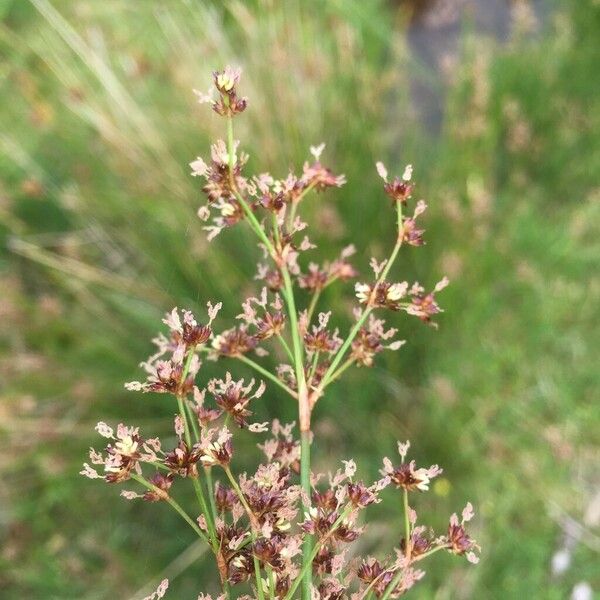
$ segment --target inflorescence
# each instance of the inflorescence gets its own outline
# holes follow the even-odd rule
[[[449,282],[445,277],[428,292],[418,282],[394,281],[389,273],[402,245],[423,246],[424,241],[419,219],[428,206],[419,199],[409,217],[403,213],[413,196],[412,166],[407,166],[401,176],[390,179],[383,163],[376,166],[397,217],[397,234],[391,256],[382,262],[372,259],[373,280],[355,283],[356,303],[353,325],[345,336],[331,326],[331,312],[318,311],[322,291],[332,284],[357,278],[358,272],[350,261],[356,248],[346,246],[335,259],[302,267],[301,255],[315,248],[305,233],[307,225],[298,214],[299,206],[311,194],[343,186],[347,180],[320,163],[325,144],[311,148],[312,160],[305,162],[301,174],[277,179],[266,173],[249,177],[244,171],[248,157],[233,137],[233,119],[247,108],[247,99],[237,94],[241,71],[229,67],[213,74],[213,91],[196,95],[227,121],[227,138],[212,145],[210,163],[199,157],[191,163],[192,175],[203,179],[207,203],[197,211],[211,240],[223,230],[245,222],[257,236],[263,255],[255,277],[264,283],[258,295],[245,300],[235,326],[214,330],[221,304],[207,303],[207,318],[202,323],[188,310],[174,309],[162,320],[168,329],[153,340],[157,351],[144,362],[145,380],[126,383],[128,390],[169,394],[174,398],[174,442],[166,446],[157,437],[146,437],[137,427],[120,424],[115,429],[100,421],[95,430],[107,440],[103,451],[90,450],[90,460],[80,472],[87,477],[137,488],[121,490],[124,499],[168,503],[212,550],[222,590],[219,600],[234,598],[328,600],[400,597],[425,575],[421,561],[441,550],[477,562],[478,545],[465,530],[474,513],[471,504],[450,517],[446,532],[439,535],[417,523],[414,501],[442,471],[437,465],[419,468],[414,460],[407,461],[409,442],[398,444],[399,460],[384,459],[379,478],[367,484],[357,477],[354,460],[341,461],[341,469],[327,477],[310,471],[311,413],[328,388],[350,367],[371,367],[380,352],[398,350],[404,343],[374,310],[403,311],[430,325],[441,311],[436,296]],[[378,558],[371,556],[348,558],[349,546],[363,534],[366,507],[381,501],[381,492],[388,487],[395,489],[405,513],[397,546]],[[255,421],[252,406],[267,390],[265,380],[286,393],[298,406],[300,437],[294,437],[295,424]],[[235,474],[233,432],[243,427],[261,438],[257,445],[264,457],[254,473]],[[227,370],[223,379],[200,380],[202,360],[234,359],[255,370],[261,381],[237,379]],[[174,492],[188,479],[192,483],[198,503],[190,514],[176,501]],[[286,359],[273,373],[256,361],[268,353],[269,344],[277,346]],[[298,288],[311,296],[306,308],[299,310],[296,303]],[[168,588],[167,579],[146,600],[162,599]],[[197,600],[211,599],[201,593]]]

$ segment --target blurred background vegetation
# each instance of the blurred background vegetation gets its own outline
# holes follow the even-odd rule
[[[175,305],[200,310],[207,299],[223,299],[228,317],[238,313],[240,292],[252,291],[256,253],[250,233],[225,232],[209,246],[195,213],[202,195],[187,166],[221,132],[222,122],[194,100],[191,88],[207,89],[211,70],[230,62],[244,67],[242,91],[251,101],[235,132],[251,156],[251,169],[283,175],[302,164],[310,144],[326,141],[325,162],[348,177],[348,186],[306,203],[315,239],[325,257],[351,241],[359,250],[358,268],[366,274],[369,255],[383,257],[392,239],[389,206],[372,165],[382,158],[394,172],[413,162],[419,195],[427,199],[427,247],[403,251],[397,276],[431,285],[446,273],[454,284],[439,297],[445,309],[438,332],[400,316],[395,320],[408,343],[400,352],[381,358],[373,371],[353,371],[317,408],[316,469],[332,469],[339,458],[355,457],[365,478],[375,477],[382,455],[395,453],[395,440],[411,438],[417,459],[445,466],[444,477],[418,502],[424,521],[442,530],[448,515],[470,499],[478,511],[474,532],[484,549],[477,568],[438,554],[412,597],[421,599],[528,598],[589,598],[600,591],[600,427],[597,394],[600,127],[600,6],[597,1],[453,0],[430,2],[335,0],[172,1],[4,0],[0,4],[0,401],[0,589],[2,598],[138,598],[162,576],[172,577],[173,598],[194,598],[199,591],[214,591],[209,561],[177,519],[161,506],[123,502],[116,489],[78,476],[98,420],[130,422],[167,436],[172,408],[163,398],[124,392],[123,382],[140,377],[136,364],[148,355],[163,312]],[[399,543],[400,506],[372,512],[375,521],[356,552],[365,553]],[[293,418],[294,409],[272,388],[258,414]],[[326,293],[326,301],[349,315],[351,284]],[[255,455],[249,444],[241,464]]]

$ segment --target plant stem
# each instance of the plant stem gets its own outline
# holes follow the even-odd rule
[[[379,600],[387,600],[390,595],[398,584],[403,574],[403,570],[400,568],[386,589],[384,593]]]
[[[311,489],[310,482],[310,431],[301,431],[301,486],[307,496],[308,503],[305,507],[305,511],[310,508],[310,493]],[[312,568],[307,568],[312,566],[313,554],[313,541],[312,536],[306,535],[303,544],[302,577],[304,581],[303,586],[303,598],[310,599],[311,595],[312,579]],[[297,581],[299,584],[300,576]]]
[[[229,467],[223,467],[228,478],[247,514],[250,522],[250,528],[252,541],[255,542],[257,537],[256,532],[256,519]],[[259,600],[264,600],[264,592],[262,586],[260,563],[253,551],[253,561],[255,572],[257,591]]]
[[[227,118],[227,129],[230,185],[233,193],[243,210],[251,227],[262,242],[275,263],[280,268],[284,283],[283,293],[287,306],[291,332],[294,363],[298,393],[299,413],[299,421],[302,439],[301,448],[301,459],[302,485],[307,498],[310,504],[310,403],[304,372],[303,355],[303,345],[298,326],[298,319],[291,278],[285,262],[280,260],[276,250],[251,208],[237,189],[234,174],[234,151],[233,122],[231,116]],[[303,570],[305,572],[303,594],[304,600],[311,600],[312,572],[304,563]],[[307,557],[312,547],[312,536],[305,536],[303,556]],[[262,586],[257,580],[258,592],[262,599]],[[308,192],[312,186],[308,186],[301,196]],[[270,379],[280,382],[271,373]],[[304,509],[310,509],[308,504]],[[294,215],[296,210],[292,206]]]
[[[301,436],[301,484],[306,500],[305,510],[310,510],[310,495],[311,491],[310,478],[310,414],[311,410],[303,363],[303,343],[300,335],[292,283],[286,266],[282,264],[281,269],[284,281],[285,293],[290,321],[298,395],[299,420]],[[303,542],[303,588],[302,595],[304,600],[311,600],[312,578],[312,569],[304,568],[313,561],[310,557],[313,545],[312,536],[306,535]]]
[[[405,539],[405,555],[409,561],[411,557],[412,548],[411,531],[409,514],[408,493],[407,489],[403,489],[403,499],[404,517]]]
[[[194,440],[195,439],[197,443],[200,439],[200,433],[198,427],[197,421],[193,412],[188,402],[184,399],[184,404],[189,422],[191,423],[194,436]]]
[[[281,334],[277,334],[277,336],[287,354],[289,359],[293,362],[294,358],[292,353],[285,339]]]
[[[330,376],[330,381],[333,381],[340,377],[355,361],[354,357],[350,357],[343,363],[341,367]]]
[[[309,384],[312,380],[318,364],[319,355],[319,351],[316,351],[314,355],[312,364],[309,373],[307,380]]]
[[[217,543],[213,520],[207,504],[201,484],[199,480],[199,473],[195,476],[189,477],[191,478],[195,493],[199,503],[201,511],[206,520],[212,547],[215,552],[217,551]],[[184,400],[181,395],[177,395],[177,399],[179,408],[180,415],[183,421],[186,441],[189,449],[192,447],[190,431],[186,416],[184,405]]]
[[[318,552],[323,545],[331,536],[350,513],[353,507],[348,506],[335,521],[330,529],[325,536],[322,537],[314,546],[306,562],[303,561],[303,566],[301,572],[291,586],[284,599],[285,600],[290,600],[301,582],[305,577],[306,571],[312,571],[312,563]]]
[[[324,376],[316,395],[317,398],[322,391],[331,380],[332,376],[358,332],[375,307],[369,304],[351,330],[346,340],[336,354],[330,366]],[[397,225],[398,231],[397,240],[393,250],[381,274],[377,279],[373,290],[376,290],[380,283],[384,281],[397,257],[399,251],[402,245],[403,239],[401,235],[402,227],[402,206],[401,202],[397,202]]]
[[[317,288],[312,297],[308,308],[307,317],[307,325],[310,325],[314,311],[316,307],[318,301],[321,294],[322,288]]]
[[[296,393],[273,374],[257,363],[243,355],[235,357],[275,383],[293,397],[296,397]]]
[[[422,554],[418,556],[413,559],[413,563],[424,559],[441,550],[447,549],[446,548],[446,546],[441,545],[443,546],[437,546]]]
[[[275,576],[273,570],[271,566],[267,565],[267,567],[266,567],[269,583],[270,598],[272,599],[276,599],[276,581]]]
[[[165,500],[192,528],[198,536],[212,546],[208,538],[204,533],[185,511],[173,498],[169,496]],[[148,489],[159,494],[164,494],[164,492],[142,477],[132,472],[131,477],[133,479]]]
[[[289,216],[287,225],[289,230],[293,225],[295,217],[297,208],[300,202],[304,197],[306,195],[315,187],[316,183],[310,183],[305,189],[292,204]]]
[[[212,468],[207,466],[204,470],[209,494],[209,499],[210,507],[212,512],[213,522],[216,522],[217,518],[217,512],[214,494],[214,489],[212,475]]]
[[[229,162],[229,168],[230,184],[232,192],[242,208],[252,228],[261,240],[267,249],[270,255],[275,259],[275,249],[265,233],[263,228],[246,201],[241,195],[237,189],[234,174],[234,159],[235,155],[233,133],[233,121],[231,115],[227,119],[228,154]]]
[[[397,573],[390,583],[381,597],[380,600],[386,600],[390,595],[398,584],[403,574],[403,570],[399,569]],[[412,560],[413,562],[420,561],[445,548],[445,546],[437,546]]]

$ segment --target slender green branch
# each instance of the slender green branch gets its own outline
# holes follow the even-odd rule
[[[160,462],[144,461],[147,464],[149,464],[155,467],[155,468],[162,469],[166,471],[170,471],[170,469],[168,467],[161,463]]]
[[[191,407],[189,403],[184,399],[184,404],[189,422],[191,423],[195,441],[198,442],[200,439],[200,433],[196,416],[193,412]]]
[[[178,394],[177,396],[177,400],[179,412],[184,428],[184,433],[186,444],[190,450],[192,446],[192,443],[189,425],[186,414],[184,404],[184,400],[182,395]]]
[[[352,342],[372,311],[374,307],[367,306],[360,317],[351,330],[348,336],[336,354],[330,366],[326,372],[319,386],[319,393],[323,390],[332,379],[332,375],[343,358],[346,352],[350,347]]]
[[[299,420],[301,433],[301,484],[306,500],[305,510],[310,510],[310,495],[311,491],[310,478],[310,417],[311,409],[305,377],[303,353],[304,353],[303,342],[299,331],[296,307],[291,279],[286,266],[282,265],[281,269],[284,281],[292,337],[296,378],[298,389]],[[312,569],[304,568],[313,562],[310,558],[313,546],[313,536],[306,535],[303,542],[303,577],[304,581],[302,593],[303,600],[311,600],[312,578]]]
[[[214,492],[214,488],[212,476],[212,467],[208,467],[204,469],[206,482],[209,495],[209,500],[210,506],[212,513],[213,522],[217,523],[216,522],[218,516],[217,511]]]
[[[212,545],[206,535],[185,511],[172,497],[168,496],[165,500],[190,526],[198,536],[210,545]],[[133,479],[148,489],[160,495],[164,495],[164,492],[141,476],[131,472],[131,478]]]
[[[307,324],[310,325],[314,311],[316,307],[321,294],[322,290],[321,288],[317,288],[314,293],[311,299],[307,312]]]
[[[318,364],[319,355],[319,351],[315,351],[312,363],[307,380],[311,383],[312,380]]]
[[[296,393],[273,374],[257,363],[243,355],[238,355],[240,356],[236,356],[237,359],[251,367],[262,375],[268,378],[293,397],[296,397]]]
[[[290,327],[292,339],[292,345],[297,381],[299,391],[301,388],[301,383],[304,382],[303,353],[303,346],[301,337],[299,331],[297,313],[291,278],[288,270],[286,266],[282,264],[281,269],[284,281],[285,296],[288,307],[288,314],[290,321]]]
[[[315,187],[316,183],[311,183],[305,188],[292,204],[287,222],[288,229],[292,228],[295,217],[297,208],[301,200]]]
[[[256,519],[251,509],[246,500],[244,495],[231,471],[229,467],[225,465],[224,470],[229,480],[248,516],[250,522],[251,532],[251,537],[253,542],[257,539],[256,529]],[[264,600],[264,593],[262,585],[260,562],[253,551],[253,559],[257,590],[259,600]]]
[[[396,587],[399,583],[402,577],[403,573],[403,569],[399,569],[398,571],[386,589],[380,600],[387,600]],[[414,562],[420,561],[445,548],[445,546],[437,546],[432,549],[414,558],[413,561]]]
[[[330,381],[333,381],[339,378],[348,368],[354,364],[355,360],[352,356],[343,363],[341,367],[330,376]]]
[[[336,354],[321,383],[318,389],[319,393],[317,397],[332,379],[332,375],[335,371],[360,329],[367,319],[373,310],[373,306],[368,304],[358,320],[353,327],[348,336]],[[397,202],[397,223],[398,231],[397,240],[393,250],[381,274],[377,279],[373,290],[376,290],[380,283],[384,281],[396,259],[399,251],[402,245],[402,238],[401,234],[402,228],[402,206],[401,202]]]
[[[268,577],[270,598],[272,599],[276,599],[276,581],[274,572],[271,566],[267,564],[266,568]]]
[[[408,491],[405,489],[403,489],[403,501],[404,517],[405,539],[405,551],[406,557],[410,560],[412,551],[411,528],[410,523],[408,497]]]
[[[441,545],[442,546],[437,546],[418,556],[413,559],[413,562],[417,562],[422,560],[441,550],[447,549],[447,546]]]
[[[275,250],[272,243],[268,238],[261,225],[246,201],[239,192],[235,181],[234,170],[235,163],[234,160],[236,158],[234,145],[233,132],[233,121],[231,115],[227,119],[227,141],[229,165],[230,186],[232,192],[242,208],[252,228],[261,240],[267,249],[270,255],[275,259]]]
[[[215,552],[217,551],[217,542],[214,522],[210,513],[199,478],[199,474],[191,477],[195,493],[199,503],[200,509],[206,520],[209,532],[210,542],[212,547]],[[191,451],[192,446],[192,442],[189,423],[187,418],[186,409],[186,402],[183,394],[177,394],[177,400],[179,413],[183,423],[185,439],[188,447]],[[195,353],[195,348],[190,348],[187,359],[185,363],[181,378],[182,386],[187,378]]]
[[[390,595],[396,587],[400,581],[403,575],[403,570],[400,568],[388,586],[385,590],[383,595],[381,596],[380,600],[387,600]]]
[[[292,600],[293,595],[303,579],[307,571],[312,570],[312,562],[323,545],[337,529],[342,522],[347,518],[353,508],[349,505],[335,521],[328,533],[317,542],[308,557],[309,560],[303,563],[302,569],[299,575],[294,581],[284,599],[285,600]]]
[[[289,359],[293,362],[294,358],[290,348],[284,337],[280,334],[277,334],[277,336]]]
[[[310,509],[310,495],[311,491],[310,476],[310,464],[311,456],[310,439],[311,435],[310,431],[301,431],[301,486],[306,496],[307,503],[305,510]],[[313,540],[312,536],[306,535],[303,544],[303,558],[302,562],[303,566],[301,575],[297,580],[298,584],[301,578],[304,578],[303,593],[303,598],[310,599],[312,583],[312,568],[308,568],[312,565],[313,557]]]
[[[212,547],[216,552],[217,546],[217,542],[214,523],[207,504],[201,484],[199,480],[199,475],[190,477],[197,498],[200,506],[201,511],[206,520]],[[184,426],[184,431],[188,448],[192,447],[190,431],[186,416],[184,405],[184,400],[181,395],[177,395],[179,410]]]

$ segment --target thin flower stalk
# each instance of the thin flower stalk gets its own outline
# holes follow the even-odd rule
[[[288,394],[294,398],[298,395],[286,385],[272,373],[268,371],[263,367],[252,360],[243,355],[241,355],[236,358],[245,364],[246,364],[255,370],[262,375],[266,377],[283,390]]]
[[[230,469],[226,466],[225,472],[243,507],[247,515],[250,522],[250,530],[252,542],[255,542],[257,538],[256,533],[256,518],[253,513],[246,500],[243,493],[238,484]],[[262,582],[261,570],[259,561],[255,553],[253,551],[252,555],[255,574],[257,592],[259,600],[264,600],[264,592]]]
[[[216,538],[213,520],[208,507],[203,489],[198,475],[192,477],[192,483],[203,515],[205,516],[209,530],[209,537],[212,548],[216,550]],[[180,417],[183,423],[185,436],[188,447],[192,448],[192,443],[189,424],[185,407],[185,399],[182,393],[176,394]],[[187,378],[194,356],[193,348],[189,353],[183,370],[181,379],[182,383]]]
[[[210,543],[207,537],[194,522],[185,511],[173,498],[169,498],[167,501],[170,506],[174,509],[202,540],[209,544]],[[156,493],[161,491],[158,488],[139,475],[134,474],[130,477],[146,488]]]
[[[335,370],[345,355],[360,329],[374,309],[370,303],[364,310],[359,318],[351,330],[348,336],[337,353],[324,376],[321,384],[316,392],[317,397],[321,394],[324,389],[333,378]],[[397,257],[403,242],[403,238],[399,235],[391,254],[387,262],[374,287],[374,291],[380,283],[384,281],[392,267]],[[397,208],[397,220],[399,232],[402,225],[402,205],[399,201],[396,206]]]
[[[312,548],[309,556],[309,560],[304,561],[302,569],[299,576],[294,583],[285,597],[284,600],[291,600],[301,581],[303,582],[306,572],[312,568],[312,563],[320,549],[335,532],[341,524],[348,516],[353,508],[348,506],[345,511],[341,514],[333,524],[329,532]]]

